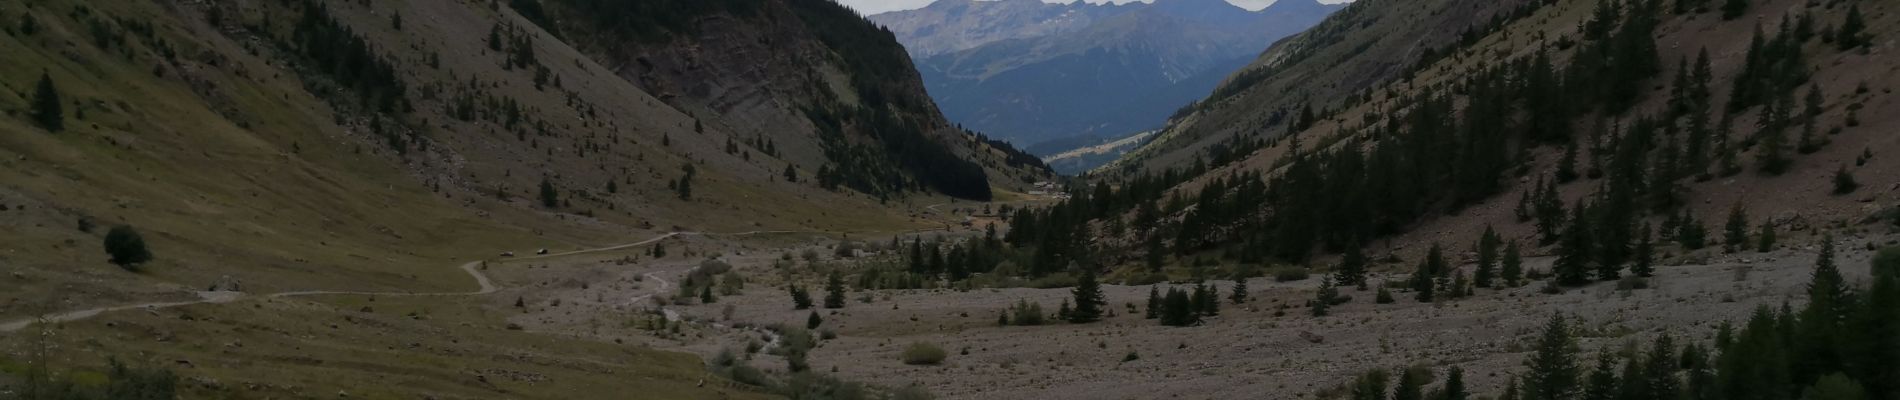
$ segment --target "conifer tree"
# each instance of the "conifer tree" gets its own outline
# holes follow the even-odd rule
[[[1772,251],[1776,240],[1776,233],[1771,223],[1765,220],[1760,226],[1760,230],[1758,236],[1759,239],[1757,247],[1757,252],[1767,252]]]
[[[1724,251],[1729,252],[1734,252],[1740,250],[1748,241],[1748,219],[1745,210],[1740,203],[1736,203],[1731,209],[1725,226],[1726,230],[1724,246]]]
[[[33,101],[33,116],[36,123],[49,132],[58,132],[64,130],[64,114],[62,110],[62,101],[55,85],[48,73],[44,72],[37,84]]]
[[[807,329],[817,329],[823,322],[822,318],[815,310],[809,314],[807,321]]]
[[[1235,276],[1235,284],[1231,289],[1232,294],[1228,297],[1235,305],[1244,304],[1248,299],[1247,277],[1242,276]]]
[[[1700,249],[1706,246],[1707,230],[1694,216],[1690,211],[1685,209],[1676,231],[1676,241],[1683,247],[1688,250],[1695,250]]]
[[[831,309],[837,309],[845,307],[845,287],[842,276],[838,272],[834,270],[828,276],[825,286],[827,293],[824,299],[824,308]]]
[[[1218,293],[1218,286],[1214,285],[1209,285],[1204,282],[1197,286],[1196,295],[1197,296],[1198,312],[1203,316],[1218,316],[1220,304]]]
[[[1146,244],[1146,253],[1144,256],[1144,261],[1150,272],[1160,273],[1165,264],[1165,250],[1160,239],[1160,235],[1151,233],[1148,237]]]
[[[1152,286],[1146,304],[1144,319],[1157,319],[1161,314],[1161,310],[1163,306],[1163,302],[1158,289],[1158,285]]]
[[[1514,240],[1506,245],[1505,252],[1501,260],[1501,267],[1500,278],[1501,282],[1504,287],[1515,287],[1520,285],[1523,276],[1521,251],[1516,241]]]
[[[811,308],[813,304],[812,298],[806,288],[800,284],[790,287],[789,291],[794,303],[794,310],[803,310]]]
[[[1433,302],[1435,298],[1436,283],[1435,278],[1447,269],[1441,247],[1435,243],[1429,250],[1425,259],[1421,261],[1417,269],[1410,278],[1411,288],[1416,292],[1415,299],[1420,302]]]
[[[1531,355],[1526,361],[1527,370],[1522,377],[1523,400],[1570,400],[1577,391],[1577,383],[1576,351],[1566,320],[1560,315],[1553,315],[1540,335]]]
[[[1840,50],[1850,50],[1868,43],[1862,32],[1866,27],[1864,18],[1857,4],[1850,4],[1848,11],[1842,23],[1836,30],[1836,42]]]
[[[1849,317],[1846,325],[1852,334],[1842,341],[1843,353],[1849,357],[1846,363],[1849,374],[1862,382],[1870,393],[1880,394],[1887,399],[1897,398],[1891,394],[1900,390],[1900,370],[1900,343],[1891,339],[1900,336],[1900,317],[1895,317],[1895,310],[1900,310],[1900,280],[1890,274],[1879,272],[1877,265],[1871,287]]]
[[[1835,264],[1835,250],[1832,235],[1824,235],[1807,290],[1808,303],[1799,315],[1800,328],[1794,343],[1798,348],[1794,372],[1796,382],[1805,382],[1833,369],[1844,361],[1841,343],[1847,341],[1847,322],[1852,316],[1856,301],[1850,287]]]
[[[1646,356],[1641,367],[1641,378],[1629,377],[1624,378],[1631,381],[1640,380],[1644,382],[1633,398],[1644,398],[1664,400],[1681,398],[1681,384],[1677,377],[1682,363],[1676,353],[1672,336],[1663,333],[1654,340],[1650,351]]]
[[[1833,185],[1833,194],[1840,195],[1850,194],[1858,189],[1859,185],[1850,171],[1842,164],[1834,174],[1832,179]]]
[[[1443,386],[1440,390],[1441,395],[1434,400],[1469,400],[1470,394],[1464,383],[1464,372],[1462,368],[1454,366],[1450,368],[1445,382]]]
[[[1493,280],[1496,274],[1496,265],[1501,237],[1488,225],[1485,231],[1481,236],[1478,244],[1477,263],[1476,270],[1473,277],[1473,283],[1478,287],[1489,288],[1493,286]]]
[[[1398,384],[1394,389],[1392,400],[1425,400],[1423,390],[1425,386],[1430,384],[1429,371],[1422,367],[1405,368],[1401,373]]]
[[[1386,400],[1386,395],[1389,377],[1388,372],[1382,369],[1374,369],[1357,377],[1353,383],[1349,398],[1351,400]]]
[[[1652,241],[1651,230],[1648,224],[1644,224],[1639,233],[1639,237],[1638,242],[1635,248],[1635,257],[1630,267],[1630,272],[1640,277],[1649,277],[1653,276],[1654,268],[1654,245]]]
[[[1072,290],[1075,306],[1067,315],[1067,320],[1072,323],[1088,323],[1100,320],[1103,314],[1105,303],[1105,299],[1092,268],[1083,268],[1076,285]]]
[[[1163,325],[1180,327],[1193,325],[1199,323],[1199,314],[1194,307],[1188,293],[1178,288],[1170,288],[1164,299],[1164,306],[1160,321]]]
[[[1566,145],[1563,155],[1559,162],[1558,168],[1555,174],[1555,182],[1560,184],[1572,182],[1579,177],[1577,170],[1576,159],[1578,151],[1576,144],[1573,142]]]
[[[1552,266],[1557,284],[1565,286],[1577,286],[1586,284],[1590,282],[1591,266],[1593,251],[1592,237],[1582,218],[1577,218],[1567,229],[1559,249],[1559,257]],[[1583,210],[1581,206],[1576,210]]]
[[[1789,110],[1791,101],[1785,101],[1785,94],[1766,105],[1761,112],[1760,129],[1757,134],[1756,165],[1760,172],[1770,175],[1779,175],[1785,171],[1790,161],[1786,158],[1786,136],[1785,132],[1789,119]]]
[[[1335,273],[1335,281],[1342,285],[1354,285],[1364,288],[1366,281],[1366,259],[1359,246],[1353,245],[1348,247]]]
[[[716,302],[716,298],[711,290],[713,285],[709,283],[702,287],[699,297],[701,304],[711,304]]]
[[[1337,295],[1337,290],[1334,282],[1331,277],[1324,277],[1310,308],[1311,314],[1316,317],[1322,317],[1328,315],[1328,310]]]
[[[1722,16],[1723,20],[1733,20],[1743,15],[1747,10],[1749,6],[1749,0],[1725,0],[1721,8]]]
[[[1617,356],[1607,352],[1596,356],[1596,368],[1590,371],[1590,375],[1583,386],[1583,400],[1615,400],[1617,396]]]
[[[560,204],[558,193],[551,181],[544,177],[539,186],[539,195],[543,206],[549,208],[558,208]]]

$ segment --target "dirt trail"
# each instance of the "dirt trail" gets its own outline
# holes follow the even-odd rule
[[[199,300],[172,302],[158,302],[82,309],[0,323],[0,333],[9,333],[18,331],[39,322],[67,322],[85,319],[108,312],[137,309],[153,310],[208,303],[227,303],[246,297],[244,292],[198,292]],[[460,268],[475,279],[479,286],[478,290],[469,292],[390,292],[318,290],[282,292],[263,295],[268,298],[282,298],[325,295],[423,296],[469,296],[490,294],[499,290],[486,275],[480,271],[486,264],[487,259],[464,263]],[[821,234],[849,234],[853,232],[836,232],[813,230],[756,230],[744,232],[714,233],[690,231],[678,231],[665,233],[648,239],[619,245],[523,257],[521,259],[539,259],[618,250],[647,245],[678,236],[745,236],[765,234],[791,234],[798,233]],[[900,234],[912,234],[944,230],[948,228],[927,228],[896,232]],[[925,207],[933,212],[939,212],[936,207],[953,203],[942,203]],[[647,275],[662,282],[662,293],[669,283],[651,274]],[[651,296],[650,294],[634,298],[636,302]],[[669,315],[669,319],[677,319],[677,314]]]
[[[16,332],[39,322],[57,323],[81,320],[108,312],[138,309],[152,310],[208,303],[227,303],[246,297],[244,292],[217,291],[213,292],[198,292],[200,299],[191,301],[159,302],[82,309],[0,323],[0,333]],[[281,292],[263,295],[268,298],[282,298],[325,295],[421,296],[469,296],[489,294],[500,290],[480,269],[486,265],[486,259],[464,263],[460,268],[475,279],[479,286],[478,290],[466,292],[391,292],[318,290]],[[795,233],[807,233],[826,234],[831,232],[807,230],[798,231],[778,230],[757,230],[744,232],[724,233],[709,233],[684,231],[667,233],[636,242],[605,247],[525,257],[523,259],[536,259],[617,250],[651,244],[678,236],[744,236],[764,234]],[[662,278],[662,290],[669,284]]]

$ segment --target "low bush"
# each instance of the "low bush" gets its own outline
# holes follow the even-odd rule
[[[1281,282],[1289,282],[1305,280],[1310,277],[1310,273],[1306,268],[1300,267],[1284,267],[1276,270],[1274,276],[1276,281]]]
[[[947,352],[941,348],[932,344],[921,342],[915,342],[908,346],[902,353],[902,362],[908,365],[936,365],[941,363],[947,356]]]

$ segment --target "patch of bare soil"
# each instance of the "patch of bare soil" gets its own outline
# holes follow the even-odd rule
[[[1050,312],[1071,295],[1067,289],[880,290],[851,292],[845,309],[817,311],[825,321],[816,331],[834,333],[810,354],[813,369],[847,379],[891,386],[922,385],[943,398],[1099,399],[1112,398],[1300,398],[1343,383],[1369,368],[1393,368],[1417,364],[1482,371],[1466,378],[1476,394],[1496,393],[1526,355],[1531,334],[1555,313],[1580,319],[1580,344],[1587,354],[1651,340],[1664,332],[1688,340],[1707,340],[1721,321],[1739,321],[1758,306],[1800,305],[1819,243],[1813,238],[1792,239],[1774,252],[1722,254],[1714,248],[1668,259],[1645,289],[1619,290],[1616,282],[1603,282],[1553,295],[1539,293],[1541,281],[1505,290],[1481,289],[1470,298],[1423,305],[1395,288],[1396,304],[1373,304],[1374,292],[1343,288],[1342,294],[1355,298],[1325,317],[1312,317],[1305,305],[1318,285],[1317,279],[1283,283],[1260,277],[1249,281],[1251,301],[1238,305],[1224,301],[1219,315],[1196,327],[1165,327],[1141,315],[1150,287],[1106,285],[1111,317],[1093,324],[1052,323],[1040,326],[997,326],[999,312],[1020,300],[1037,302]],[[714,304],[664,301],[701,258],[674,258],[617,264],[595,260],[543,262],[493,273],[528,304],[512,322],[537,330],[690,351],[711,359],[724,350],[765,371],[784,372],[785,360],[773,354],[775,324],[803,328],[811,311],[794,310],[782,279],[797,279],[822,299],[819,274],[786,272],[810,267],[801,260],[785,268],[778,256],[811,250],[834,262],[824,240],[764,244],[710,240],[697,244],[707,255],[716,251],[749,281],[742,295],[721,296]],[[1866,278],[1870,243],[1889,245],[1895,235],[1839,239],[1840,263],[1850,279]],[[941,366],[911,366],[900,362],[899,353],[912,342],[936,343],[951,354]],[[1527,259],[1526,269],[1548,270],[1552,258]],[[662,329],[648,326],[657,317],[677,320]],[[1224,300],[1233,282],[1217,281]],[[1401,277],[1373,276],[1374,285]],[[494,301],[510,301],[518,296],[497,295]]]

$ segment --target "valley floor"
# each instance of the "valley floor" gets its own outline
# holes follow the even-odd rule
[[[760,232],[666,234],[613,247],[465,264],[481,288],[445,293],[350,293],[220,294],[199,303],[81,312],[58,324],[8,324],[0,337],[8,356],[0,368],[17,373],[36,351],[46,350],[54,366],[99,365],[108,357],[173,368],[192,392],[228,397],[505,398],[596,398],[608,388],[666,398],[772,398],[765,390],[731,382],[709,371],[705,363],[728,351],[753,367],[775,373],[786,370],[777,326],[803,327],[811,311],[794,310],[786,286],[795,281],[822,297],[822,271],[832,266],[879,262],[875,253],[842,259],[833,254],[838,242],[888,243],[892,236],[975,237],[982,229],[954,226],[939,230],[882,233]],[[1818,243],[1795,238],[1774,252],[1721,254],[1718,248],[1670,258],[1645,289],[1620,290],[1610,281],[1551,295],[1539,293],[1541,282],[1433,304],[1418,303],[1399,290],[1396,304],[1373,304],[1373,291],[1342,290],[1354,299],[1325,317],[1311,317],[1306,306],[1318,279],[1290,282],[1250,281],[1250,302],[1222,304],[1221,314],[1200,326],[1171,329],[1141,317],[1149,287],[1105,285],[1111,316],[1099,323],[998,327],[995,318],[1009,305],[1025,299],[1050,309],[1070,296],[1069,289],[853,290],[844,309],[821,310],[823,337],[809,356],[814,371],[886,387],[922,386],[943,398],[1299,398],[1343,384],[1366,369],[1456,365],[1472,371],[1516,371],[1529,347],[1530,334],[1554,313],[1580,318],[1584,353],[1616,349],[1666,333],[1691,340],[1707,340],[1721,321],[1739,321],[1757,306],[1801,301]],[[679,289],[709,257],[728,263],[746,280],[743,288],[704,305]],[[1841,239],[1841,264],[1851,280],[1866,278],[1870,244],[1891,245],[1896,237],[1888,233]],[[914,342],[936,343],[951,354],[941,366],[909,366],[898,360],[901,349]],[[1497,393],[1508,374],[1474,374],[1467,378],[1477,394]],[[1532,258],[1526,268],[1547,271],[1550,258]],[[1233,282],[1219,281],[1223,299]],[[1374,276],[1374,285],[1395,277]]]
[[[1086,325],[996,326],[998,313],[1021,299],[1039,303],[1048,311],[1070,296],[1069,289],[884,290],[853,292],[845,309],[818,311],[835,339],[823,340],[811,354],[813,369],[848,379],[896,387],[920,385],[945,398],[1101,399],[1106,398],[1298,398],[1341,385],[1368,369],[1429,365],[1441,373],[1452,364],[1470,371],[1515,371],[1528,353],[1532,334],[1555,313],[1580,319],[1583,354],[1620,349],[1667,333],[1681,340],[1707,341],[1722,321],[1740,323],[1758,306],[1800,305],[1819,244],[1806,240],[1766,253],[1721,254],[1719,249],[1707,249],[1663,266],[1645,289],[1619,290],[1617,282],[1603,282],[1553,295],[1540,293],[1542,281],[1506,290],[1479,289],[1477,296],[1432,304],[1413,301],[1410,293],[1395,290],[1396,304],[1373,304],[1373,291],[1342,290],[1355,299],[1325,317],[1313,318],[1304,304],[1312,298],[1318,279],[1280,283],[1262,277],[1251,281],[1251,301],[1240,305],[1224,304],[1220,315],[1201,326],[1171,329],[1141,317],[1148,287],[1105,285],[1112,318]],[[536,330],[647,343],[657,348],[685,349],[712,360],[725,350],[766,371],[785,371],[785,359],[770,354],[776,338],[765,326],[803,327],[810,311],[797,311],[780,283],[785,276],[819,277],[805,262],[775,266],[777,254],[813,250],[829,255],[822,240],[783,237],[781,242],[729,242],[714,245],[749,281],[743,295],[717,297],[715,304],[665,305],[652,299],[671,295],[694,264],[686,262],[613,266],[610,259],[536,261],[511,271],[524,296],[548,307],[532,306],[510,319]],[[1851,280],[1867,277],[1868,243],[1891,245],[1893,235],[1842,239],[1840,262]],[[951,354],[941,366],[911,366],[900,362],[900,351],[913,342],[936,343]],[[690,328],[678,334],[659,333],[622,323],[628,313],[659,313],[670,319],[685,319]],[[1508,374],[1478,374],[1466,378],[1476,394],[1498,393]],[[1552,258],[1534,258],[1525,262],[1528,269],[1548,271]],[[758,354],[745,355],[748,344],[764,347]],[[1232,282],[1219,281],[1224,297]]]

